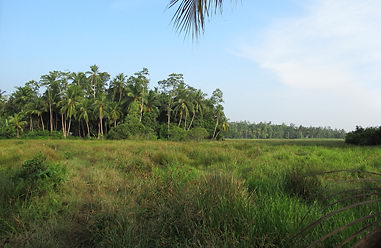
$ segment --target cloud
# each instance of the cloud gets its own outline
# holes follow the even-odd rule
[[[239,48],[239,55],[254,61],[261,67],[276,74],[280,82],[291,88],[305,91],[316,92],[316,97],[324,98],[324,92],[329,92],[335,94],[341,102],[343,100],[348,102],[347,109],[343,111],[349,113],[350,108],[358,105],[381,115],[381,4],[381,0],[313,0],[306,9],[304,13],[300,16],[279,20],[268,27],[264,32],[260,43],[251,44],[248,42]],[[367,118],[366,123],[375,123],[370,114]],[[323,102],[324,99],[314,99]],[[337,109],[338,112],[344,109]],[[358,110],[358,106],[354,109]]]

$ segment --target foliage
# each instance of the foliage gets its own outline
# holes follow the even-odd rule
[[[138,119],[132,118],[133,119],[129,119],[123,124],[121,124],[116,127],[113,127],[108,134],[107,138],[110,139],[114,140],[121,139],[156,139],[156,136],[154,132],[151,128],[144,126]]]
[[[4,138],[8,139],[11,138],[16,137],[16,129],[11,126],[3,126],[1,127],[0,128],[0,138]]]
[[[175,141],[185,141],[188,135],[188,132],[182,128],[175,125],[171,125],[169,130],[168,133],[168,140]]]
[[[222,11],[223,5],[224,0],[206,0],[202,1],[192,0],[170,0],[169,8],[178,5],[178,7],[173,18],[174,24],[177,30],[186,32],[186,34],[191,33],[193,37],[197,37],[203,32],[205,28],[206,18],[207,18],[216,13]]]
[[[362,145],[381,145],[381,126],[379,127],[374,127],[364,128],[357,126],[355,131],[348,133],[345,138],[345,142],[349,144]]]
[[[205,139],[208,138],[209,134],[207,130],[204,128],[194,128],[190,130],[189,130],[187,135],[187,139],[190,140],[200,141]]]
[[[54,190],[65,180],[66,176],[66,169],[61,165],[57,164],[53,164],[46,161],[46,156],[41,153],[39,153],[31,159],[24,162],[21,170],[17,177],[20,181],[17,187],[21,187],[22,196],[27,197],[36,194],[36,195]]]

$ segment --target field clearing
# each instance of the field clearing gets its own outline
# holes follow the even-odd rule
[[[381,203],[358,207],[340,214],[299,238],[292,237],[300,229],[326,213],[345,205],[337,205],[327,208],[328,203],[326,199],[329,194],[345,189],[379,185],[379,181],[364,181],[365,175],[357,172],[325,174],[317,177],[304,177],[303,175],[324,171],[343,170],[361,170],[381,172],[381,147],[359,147],[347,145],[341,140],[228,140],[221,142],[112,141],[74,140],[0,140],[0,246],[11,247],[304,247],[334,229],[365,215],[381,211]],[[38,153],[44,154],[49,162],[60,165],[66,169],[64,181],[50,190],[32,191],[27,197],[19,190],[27,184],[18,177],[24,161],[31,159]],[[325,241],[324,247],[332,247],[360,228],[360,223]],[[369,179],[377,179],[377,175]]]

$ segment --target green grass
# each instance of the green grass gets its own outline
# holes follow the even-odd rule
[[[300,229],[326,213],[344,205],[326,208],[328,202],[325,196],[343,189],[363,186],[363,175],[359,173],[339,173],[310,177],[302,176],[316,172],[347,169],[359,169],[381,173],[381,147],[357,147],[344,144],[342,140],[274,140],[268,141],[248,140],[213,142],[114,141],[66,140],[0,140],[0,247],[304,247],[332,230],[359,217],[381,210],[381,204],[369,205],[341,213],[301,237],[293,237]],[[21,180],[20,176],[25,168],[24,162],[36,156],[40,152],[46,156],[50,171],[65,171],[64,180],[36,194],[29,194],[27,198],[19,193],[22,187],[51,184],[30,181]],[[358,224],[325,241],[323,246],[332,247],[366,224]],[[50,166],[57,166],[62,169],[56,170]]]

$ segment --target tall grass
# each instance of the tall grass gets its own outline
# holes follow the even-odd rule
[[[15,140],[0,140],[0,246],[9,247],[304,247],[333,230],[360,217],[381,210],[381,204],[377,203],[370,205],[357,207],[334,216],[301,237],[296,235],[303,227],[329,212],[344,206],[347,202],[329,205],[339,199],[338,190],[366,187],[362,182],[363,174],[354,172],[350,173],[316,174],[321,171],[344,170],[363,170],[380,172],[381,147],[356,147],[344,144],[341,140],[259,141],[192,142],[187,143],[152,141]],[[331,248],[366,224],[365,220],[324,241],[323,246]],[[33,166],[42,173],[33,173],[30,166],[36,163],[43,166]],[[47,160],[36,157],[40,152]],[[57,177],[46,177],[53,171]],[[377,180],[366,184],[378,184]],[[23,190],[29,190],[26,198]],[[23,185],[35,185],[29,188]]]

